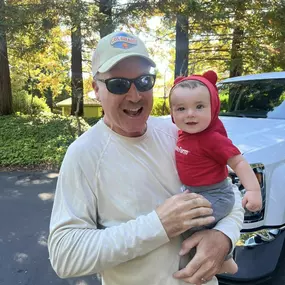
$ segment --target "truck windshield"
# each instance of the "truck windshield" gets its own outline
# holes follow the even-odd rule
[[[259,80],[243,81],[228,83],[222,83],[218,84],[219,94],[221,102],[221,110],[220,115],[223,116],[246,117],[257,118],[285,119],[285,79],[266,79],[264,80]]]

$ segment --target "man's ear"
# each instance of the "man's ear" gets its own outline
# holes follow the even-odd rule
[[[93,79],[92,86],[95,93],[95,96],[98,101],[100,101],[99,91],[99,87],[97,82],[94,80]]]

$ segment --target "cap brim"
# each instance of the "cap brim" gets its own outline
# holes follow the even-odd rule
[[[143,58],[147,60],[150,64],[150,66],[155,67],[156,65],[153,60],[152,60],[147,56],[142,55],[138,53],[123,53],[125,54],[120,54],[113,57],[106,61],[98,70],[98,72],[103,73],[109,71],[111,68],[124,59],[135,56]]]

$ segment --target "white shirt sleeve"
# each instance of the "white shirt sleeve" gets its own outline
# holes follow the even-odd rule
[[[155,211],[148,214],[110,228],[102,229],[97,228],[97,200],[93,190],[79,162],[78,154],[69,149],[63,161],[58,180],[50,224],[50,233],[48,241],[48,246],[51,264],[55,271],[60,277],[64,278],[95,274],[104,270],[148,253],[170,241]]]
[[[214,229],[218,230],[222,232],[227,236],[229,237],[232,243],[232,250],[230,251],[233,251],[236,244],[239,239],[240,235],[240,231],[242,228],[244,217],[244,210],[242,206],[242,203],[241,194],[236,185],[233,185],[233,190],[235,194],[235,203],[233,208],[229,215],[224,218],[218,222]]]

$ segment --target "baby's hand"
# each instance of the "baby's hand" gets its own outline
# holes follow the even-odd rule
[[[242,201],[242,206],[252,212],[255,212],[261,210],[262,206],[262,201],[261,192],[259,191],[246,191]]]

